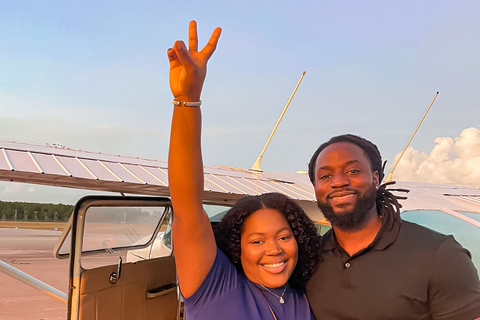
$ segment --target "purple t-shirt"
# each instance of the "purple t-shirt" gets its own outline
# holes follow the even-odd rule
[[[241,320],[250,319],[274,319],[265,300],[267,300],[279,320],[297,319],[302,320],[310,320],[314,319],[305,295],[288,286],[283,297],[286,303],[280,305],[279,298],[248,280],[245,275],[239,274],[233,265],[221,250],[217,249],[217,253],[215,261],[203,282],[193,295],[185,299],[186,319],[190,320],[237,319]],[[284,288],[269,289],[280,296]]]

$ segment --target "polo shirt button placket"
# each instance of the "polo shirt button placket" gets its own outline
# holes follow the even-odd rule
[[[349,262],[345,262],[344,264],[344,268],[342,273],[341,286],[342,288],[346,289],[351,288],[350,277],[350,271],[351,263]]]

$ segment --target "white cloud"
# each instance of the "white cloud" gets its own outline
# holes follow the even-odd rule
[[[419,151],[410,146],[399,163],[394,173],[394,179],[397,180],[419,181],[435,183],[448,183],[480,186],[480,129],[472,127],[463,130],[459,136],[453,139],[449,137],[438,137],[434,140],[435,145],[429,154]],[[400,154],[396,154],[395,161],[399,158]]]

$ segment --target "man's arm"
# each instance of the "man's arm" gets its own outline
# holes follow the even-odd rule
[[[432,281],[429,290],[430,311],[433,319],[450,319],[461,320],[480,319],[480,283],[477,271],[471,260],[470,253],[464,248],[450,235],[441,245],[438,249],[436,254],[436,258],[432,266]]]

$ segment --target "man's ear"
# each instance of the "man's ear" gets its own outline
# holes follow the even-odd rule
[[[373,174],[373,181],[376,188],[378,189],[379,185],[380,185],[379,176],[379,175],[378,171],[374,171]]]

